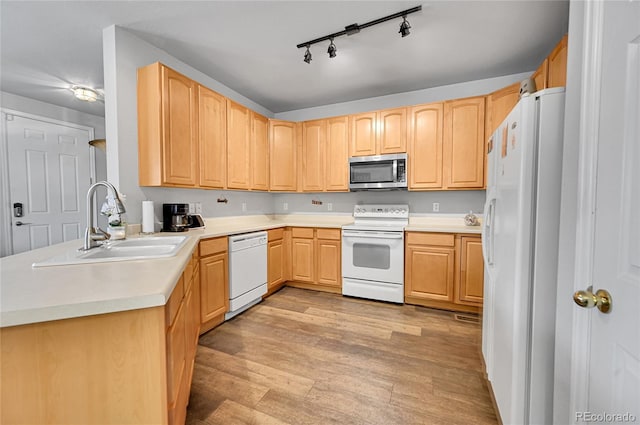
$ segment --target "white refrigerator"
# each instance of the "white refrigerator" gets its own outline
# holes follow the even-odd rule
[[[486,200],[482,236],[485,271],[482,350],[488,375],[503,424],[552,424],[556,290],[564,109],[564,88],[543,90],[522,98],[489,140]]]

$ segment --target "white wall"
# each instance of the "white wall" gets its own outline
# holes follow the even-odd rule
[[[105,121],[104,117],[93,115],[70,109],[5,92],[0,92],[0,105],[2,108],[11,109],[23,112],[53,119],[82,125],[94,128],[94,138],[105,138]]]
[[[160,205],[164,202],[171,202],[178,198],[188,198],[192,202],[200,202],[209,206],[214,196],[211,192],[202,190],[174,189],[157,190],[138,187],[137,103],[137,68],[159,61],[194,80],[245,106],[268,117],[273,117],[272,112],[220,83],[122,28],[115,26],[110,26],[103,31],[103,43],[106,134],[109,141],[107,145],[107,178],[126,196],[127,220],[131,223],[141,223],[141,201],[149,199]],[[216,210],[207,210],[204,215],[212,215]]]
[[[432,88],[377,97],[304,109],[285,112],[275,114],[274,118],[293,121],[302,121],[371,111],[381,109],[399,107],[481,95],[487,94],[529,77],[533,71],[510,75],[488,79],[467,82]]]
[[[578,180],[578,164],[582,67],[584,3],[580,0],[572,0],[570,6],[567,69],[567,78],[565,104],[565,122],[563,154],[562,191],[560,223],[556,310],[555,368],[554,375],[554,423],[566,423],[573,422],[576,413],[570,411],[569,397],[570,391],[572,320],[574,308],[572,297],[573,288],[576,232]]]
[[[480,190],[476,191],[438,191],[420,192],[404,191],[370,192],[324,193],[295,194],[283,193],[274,195],[274,212],[278,214],[295,213],[328,213],[328,203],[332,203],[332,213],[339,213],[352,214],[355,204],[409,204],[410,214],[420,214],[433,213],[433,203],[439,203],[440,213],[467,213],[471,210],[478,214],[482,214],[485,200],[485,191]],[[323,201],[322,205],[312,205],[312,200]],[[283,203],[289,204],[287,210],[284,209]]]

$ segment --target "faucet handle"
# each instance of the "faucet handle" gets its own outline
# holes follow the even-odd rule
[[[94,228],[92,228],[91,235],[91,239],[95,241],[104,241],[110,239],[110,234],[104,231],[98,227]]]

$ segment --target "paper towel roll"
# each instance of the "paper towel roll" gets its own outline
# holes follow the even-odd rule
[[[142,233],[154,233],[155,228],[155,224],[154,207],[153,201],[142,201]]]

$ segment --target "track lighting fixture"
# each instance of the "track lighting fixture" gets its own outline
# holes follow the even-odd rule
[[[333,41],[333,37],[329,46],[327,52],[328,53],[330,58],[332,58],[336,57],[337,48],[336,47]]]
[[[333,41],[337,37],[347,35],[353,35],[358,33],[363,29],[391,20],[402,16],[403,20],[400,25],[400,29],[399,33],[404,37],[410,34],[409,30],[411,26],[406,18],[409,14],[417,12],[422,10],[422,6],[418,6],[413,8],[409,9],[371,21],[361,25],[356,23],[346,26],[344,30],[308,41],[297,45],[297,48],[301,48],[306,47],[306,51],[304,55],[304,62],[310,63],[312,59],[310,48],[311,45],[328,40],[330,40],[330,44],[327,52],[330,58],[334,58],[336,55],[337,49]]]
[[[308,63],[309,65],[312,59],[312,55],[309,49],[309,45],[307,45],[307,49],[304,55],[304,62]]]
[[[403,38],[410,34],[410,32],[409,30],[411,27],[409,23],[406,19],[406,15],[404,16],[403,17],[403,21],[400,25],[400,28],[399,32]]]

